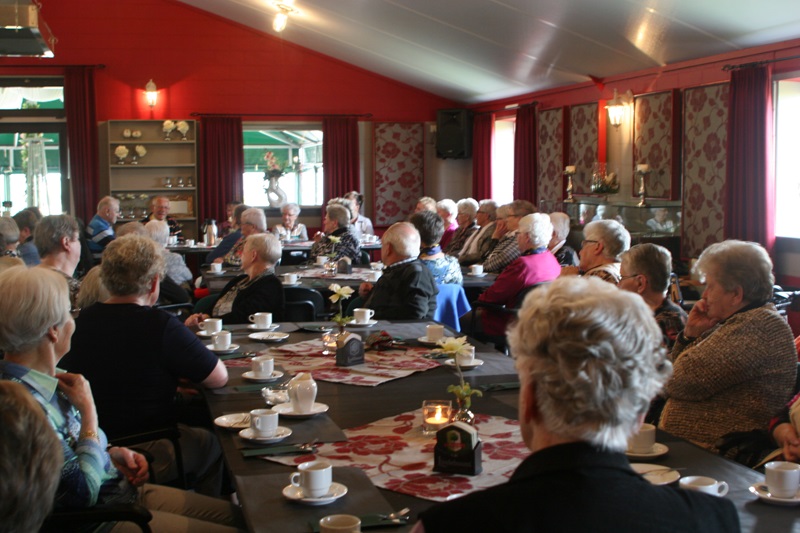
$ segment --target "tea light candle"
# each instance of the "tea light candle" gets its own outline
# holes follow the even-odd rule
[[[449,423],[451,414],[451,402],[440,400],[426,400],[423,404],[423,433],[429,435],[434,433]]]
[[[572,165],[569,165],[565,167],[565,169],[566,173],[570,174],[574,174],[576,171],[576,166]]]
[[[336,336],[331,333],[324,333],[322,336],[323,351],[323,355],[332,355],[336,353],[337,347]]]
[[[645,173],[649,171],[649,165],[647,164],[638,164],[637,167],[637,171],[643,173]]]

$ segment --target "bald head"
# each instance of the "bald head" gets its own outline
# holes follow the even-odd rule
[[[385,233],[382,238],[382,254],[383,258],[390,257],[389,262],[384,259],[384,263],[389,264],[411,258],[415,258],[419,256],[420,250],[420,234],[414,225],[408,222],[399,222],[392,225]]]

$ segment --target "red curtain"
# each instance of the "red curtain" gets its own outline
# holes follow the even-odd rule
[[[201,223],[209,217],[218,220],[226,220],[226,204],[232,200],[242,200],[244,163],[242,121],[240,117],[205,117],[201,119],[200,138],[200,177],[198,187],[199,203],[198,216]]]
[[[727,165],[724,237],[758,242],[771,252],[775,241],[774,221],[775,211],[775,189],[772,168],[772,98],[771,67],[759,66],[732,71],[729,98]]]
[[[74,215],[87,223],[94,216],[99,198],[99,161],[97,124],[95,112],[95,98],[94,67],[86,66],[66,67],[64,83],[64,104],[67,120],[69,171],[74,201]]]
[[[323,140],[324,198],[326,202],[331,198],[340,197],[349,192],[359,189],[360,176],[359,165],[358,123],[356,117],[328,117],[323,120]]]
[[[537,160],[537,118],[535,105],[527,105],[517,108],[515,130],[514,161],[514,199],[527,200],[537,205],[536,188]]]
[[[494,114],[489,113],[485,114],[478,114],[474,117],[473,126],[473,176],[472,197],[478,200],[492,198],[492,192],[491,174],[492,164],[492,145],[494,130]]]

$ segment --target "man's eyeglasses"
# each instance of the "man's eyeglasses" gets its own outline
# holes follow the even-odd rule
[[[625,280],[639,276],[639,274],[634,274],[626,276],[621,276],[620,278],[620,282]]]
[[[586,239],[582,241],[581,247],[583,247],[587,245],[588,244],[594,243],[595,244],[599,242],[598,240],[588,240]]]

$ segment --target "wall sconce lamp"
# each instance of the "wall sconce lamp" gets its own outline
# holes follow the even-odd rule
[[[158,95],[158,91],[156,86],[152,79],[146,84],[145,93],[147,104],[152,108],[156,106]]]
[[[279,33],[284,30],[288,22],[289,15],[299,15],[300,11],[293,5],[294,0],[282,0],[280,1],[272,2],[273,6],[277,8],[278,12],[275,17],[273,23],[273,30]]]
[[[633,98],[633,93],[629,90],[622,96],[618,95],[617,89],[614,89],[614,98],[607,103],[609,104],[605,106],[607,110],[610,123],[616,128],[620,126],[626,114],[626,107]]]

